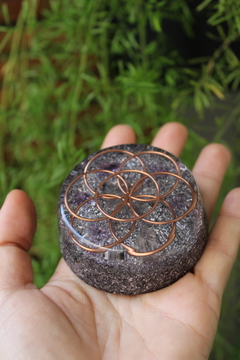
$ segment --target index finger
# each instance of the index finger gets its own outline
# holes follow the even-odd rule
[[[101,147],[102,149],[108,147],[124,144],[133,143],[136,141],[135,134],[133,130],[130,126],[126,125],[117,125],[112,128],[109,131],[105,137],[105,138]]]

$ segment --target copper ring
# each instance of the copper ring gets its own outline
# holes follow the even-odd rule
[[[69,229],[69,233],[72,239],[77,245],[85,250],[98,253],[107,251],[108,249],[120,244],[124,248],[126,249],[128,254],[134,256],[146,256],[154,254],[166,248],[175,238],[176,226],[176,222],[182,219],[190,213],[195,207],[198,199],[197,194],[190,183],[181,176],[179,167],[175,160],[166,154],[155,151],[144,151],[133,154],[129,151],[117,149],[107,149],[92,157],[85,167],[84,172],[71,181],[67,188],[64,199],[66,207],[72,216],[71,224],[73,227],[75,219],[91,222],[92,221],[97,222],[109,219],[109,225],[110,233],[116,241],[110,244],[102,246],[97,249],[90,248],[79,243],[74,237],[73,233]],[[123,242],[131,235],[134,230],[136,222],[140,220],[157,225],[172,224],[172,228],[166,242],[157,249],[147,252],[139,252]],[[179,181],[183,181],[190,189],[192,196],[192,203],[183,215],[177,217],[172,207],[164,198],[172,192],[178,185]],[[99,156],[110,152],[120,152],[130,155],[122,163],[117,171],[113,171],[104,169],[100,169],[88,170],[90,166],[94,161]],[[165,171],[159,171],[150,174],[146,172],[146,168],[144,163],[140,156],[144,154],[156,154],[165,157],[174,164],[177,174],[172,173]],[[72,210],[68,202],[68,198],[69,192],[73,184],[82,177],[87,188],[93,195],[79,204],[75,210]],[[160,221],[152,221],[145,218],[156,208],[160,201],[171,210],[172,216],[172,220]],[[99,210],[104,216],[99,218],[93,219],[85,218],[77,214],[80,208],[89,201],[94,200],[96,205]],[[175,177],[176,181],[172,187],[166,193],[162,194],[158,183],[153,177],[157,175],[166,175]],[[117,177],[117,184],[123,195],[110,194],[106,193],[102,194],[99,193],[104,184],[115,176]],[[112,220],[122,222],[132,222],[129,232],[121,238],[117,238],[112,225]],[[98,186],[96,192],[92,189],[87,180],[87,175],[93,173],[101,173],[101,172],[109,174]],[[156,195],[145,194],[133,195],[136,191],[140,189],[143,183],[147,178],[153,181],[156,188]],[[106,213],[99,204],[99,198],[121,200],[115,207],[110,214]],[[155,202],[150,210],[140,216],[133,207],[132,200],[143,202]],[[128,173],[130,172],[138,173],[143,176],[129,189],[128,184],[120,174]],[[127,169],[122,171],[124,165],[133,158],[137,158],[144,170]],[[127,204],[134,217],[126,218],[117,218],[115,215],[121,211]]]

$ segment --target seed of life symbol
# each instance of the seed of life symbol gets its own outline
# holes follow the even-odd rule
[[[135,153],[123,149],[111,148],[102,151],[93,156],[86,165],[83,172],[72,180],[66,189],[64,201],[66,207],[71,215],[71,226],[73,229],[76,218],[85,222],[100,222],[108,219],[110,233],[115,241],[109,244],[93,248],[86,246],[75,239],[73,232],[69,228],[69,234],[73,242],[84,250],[95,253],[103,253],[120,244],[130,256],[143,257],[151,255],[159,252],[168,246],[175,239],[176,233],[176,223],[188,215],[196,206],[198,198],[196,192],[188,181],[181,176],[180,169],[176,161],[169,155],[162,152],[151,150],[142,151]],[[156,225],[160,225],[171,224],[171,229],[164,244],[153,250],[146,252],[140,252],[123,242],[130,237],[133,232],[138,221],[142,221],[149,224]],[[183,214],[176,216],[173,206],[164,199],[173,192],[179,185],[180,181],[186,184],[191,192],[191,204]],[[145,164],[141,156],[159,156],[164,158],[173,164],[175,169],[175,173],[168,171],[147,172]],[[70,191],[76,182],[81,179],[84,181],[86,189],[93,195],[81,201],[73,211],[68,200]],[[114,171],[106,168],[98,168],[89,170],[90,166],[97,160],[101,160],[101,156],[111,155],[112,152],[126,155],[125,158]],[[79,211],[87,202],[94,202],[102,216],[95,218],[88,218],[78,215]],[[155,210],[160,202],[171,212],[171,219],[166,219],[159,221],[149,219],[149,215]],[[162,194],[160,186],[156,179],[160,175],[172,176],[174,180],[172,187]],[[128,233],[121,237],[117,236],[113,226],[113,221],[122,222],[128,222],[132,223]],[[105,185],[114,180],[120,195],[113,193],[107,193],[101,192]],[[141,194],[141,189],[145,181],[151,181],[156,194]],[[151,204],[150,209],[143,214],[139,214],[132,202]],[[103,178],[95,191],[90,184],[88,177],[102,174]],[[117,203],[108,214],[100,203],[100,199],[107,201],[117,200]],[[128,168],[123,168],[133,160],[137,161],[141,166],[141,170]],[[130,218],[118,217],[118,215],[125,206],[130,210]],[[130,175],[136,177],[136,181],[130,186],[126,179]]]

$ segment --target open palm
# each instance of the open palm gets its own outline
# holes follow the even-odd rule
[[[91,287],[76,277],[62,260],[48,283],[40,291],[33,284],[33,275],[30,258],[27,252],[31,245],[35,230],[36,217],[33,204],[26,194],[18,190],[12,191],[6,199],[0,212],[0,358],[6,360],[48,360],[52,359],[77,360],[157,360],[170,360],[207,359],[211,350],[217,327],[223,292],[238,250],[240,234],[240,188],[230,191],[224,202],[218,218],[211,231],[207,245],[203,255],[195,267],[193,272],[188,274],[171,286],[153,293],[135,296],[129,296],[110,294]],[[230,159],[229,152],[222,145],[212,144],[203,149],[196,163],[193,172],[200,189],[207,214],[210,219],[224,174]],[[186,140],[187,131],[181,124],[171,123],[162,127],[153,141],[153,145],[167,150],[178,156]],[[121,144],[135,142],[134,132],[128,126],[120,125],[109,131],[104,142],[103,147]]]

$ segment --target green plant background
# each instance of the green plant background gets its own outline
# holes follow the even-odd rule
[[[98,149],[107,131],[116,123],[125,123],[134,127],[139,143],[148,143],[162,124],[177,120],[190,128],[189,138],[181,158],[191,168],[203,146],[210,141],[220,142],[231,148],[233,159],[224,182],[216,209],[215,216],[226,193],[239,183],[240,168],[239,164],[240,146],[238,135],[240,131],[240,97],[238,93],[240,78],[240,61],[230,46],[240,39],[240,0],[203,1],[194,12],[205,11],[206,20],[213,30],[207,36],[214,38],[218,45],[209,56],[196,59],[184,60],[176,49],[169,45],[169,40],[162,27],[164,20],[177,21],[189,37],[194,37],[194,14],[189,5],[191,1],[124,0],[120,1],[114,0],[52,0],[41,21],[36,19],[37,0],[25,0],[16,25],[11,24],[6,6],[2,7],[6,25],[0,26],[0,31],[5,34],[0,45],[0,60],[5,63],[3,74],[0,111],[0,197],[1,203],[12,188],[24,189],[35,202],[38,216],[38,227],[31,253],[35,276],[35,283],[40,287],[46,282],[53,272],[60,258],[57,237],[57,199],[61,184],[72,168],[88,154]],[[224,298],[220,323],[210,360],[240,359],[240,343],[238,333],[240,329],[240,286],[238,276],[240,265],[239,259],[235,265]],[[11,49],[8,55],[3,49],[11,39]],[[207,113],[212,118],[210,123],[207,118]],[[154,36],[149,39],[149,30]],[[230,129],[232,136],[228,143]]]

